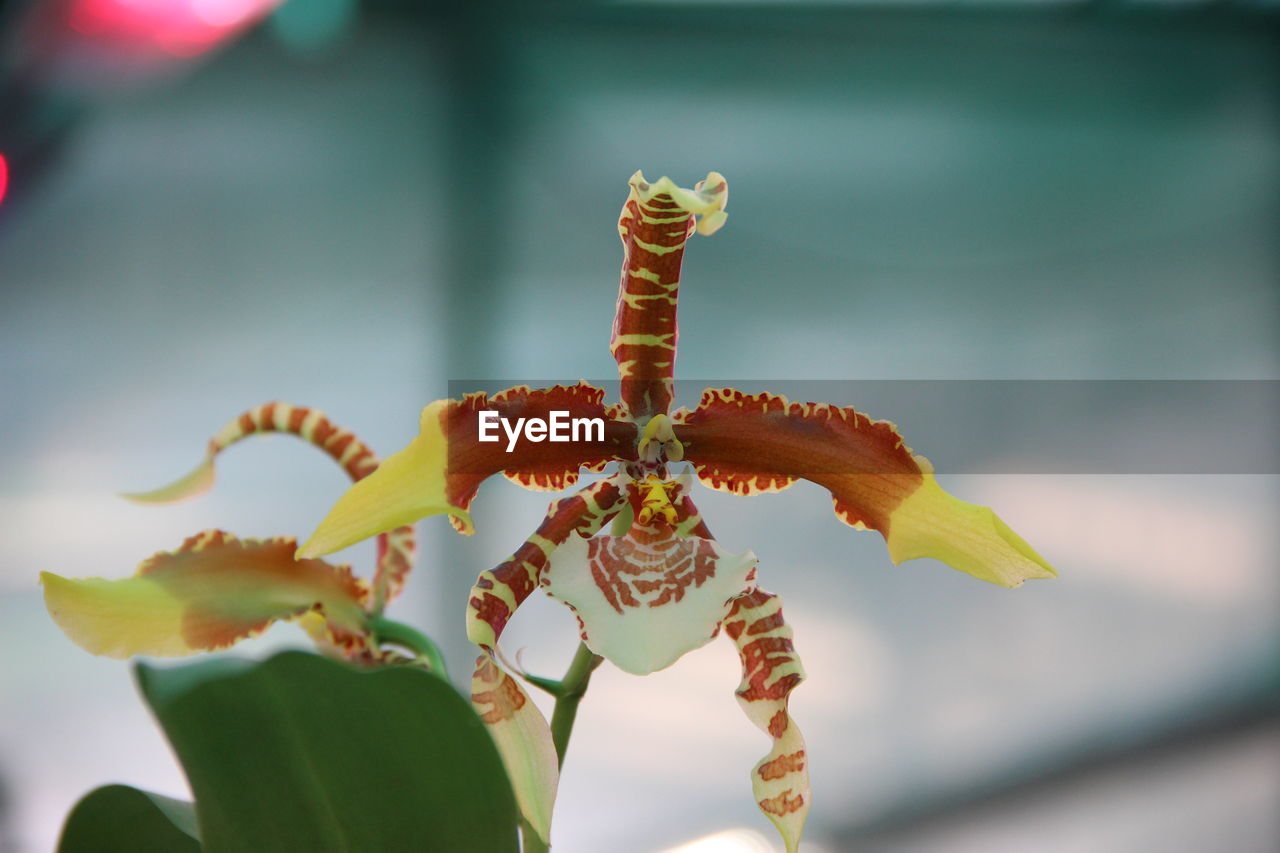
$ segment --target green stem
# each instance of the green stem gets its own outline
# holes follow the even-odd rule
[[[603,659],[594,653],[584,644],[580,644],[568,670],[560,683],[550,725],[554,744],[560,765],[563,766],[565,755],[579,705],[587,690],[591,674]]]
[[[413,652],[421,659],[425,659],[432,671],[448,682],[449,678],[443,655],[431,639],[411,626],[378,616],[372,620],[372,626],[378,643],[389,643],[403,647]]]
[[[590,651],[585,644],[580,644],[563,678],[558,681],[525,675],[527,680],[556,697],[550,726],[559,765],[563,766],[565,754],[576,716],[578,707],[588,687],[591,674],[604,659]],[[549,848],[525,820],[521,820],[522,853],[548,853]]]

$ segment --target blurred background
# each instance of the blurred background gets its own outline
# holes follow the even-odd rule
[[[213,494],[172,508],[136,508],[114,494],[163,484],[195,463],[215,428],[247,407],[274,398],[321,408],[387,454],[415,435],[418,410],[455,380],[605,378],[614,372],[607,346],[620,256],[614,223],[633,170],[690,185],[715,168],[731,182],[728,226],[691,244],[682,288],[680,377],[761,389],[767,380],[1252,380],[1264,399],[1280,378],[1280,8],[1273,2],[627,2],[472,3],[318,0],[0,0],[0,648],[0,851],[50,851],[68,808],[88,789],[114,780],[185,797],[183,777],[120,661],[92,658],[64,639],[43,610],[37,572],[124,577],[140,559],[215,525],[245,536],[306,535],[345,486],[341,472],[311,448],[285,437],[250,441],[223,456]],[[959,404],[916,414],[877,410],[938,464],[948,490],[993,507],[1060,570],[1061,578],[1008,592],[924,560],[893,568],[880,538],[839,525],[823,491],[807,485],[749,500],[704,491],[699,504],[725,546],[759,554],[763,585],[783,596],[809,676],[791,704],[810,746],[814,794],[806,851],[1270,852],[1280,848],[1278,485],[1274,455],[1243,467],[1037,464],[1091,423],[1100,441],[1188,458],[1275,429],[1269,407],[1253,422],[1192,404],[1167,417],[1102,404],[1056,426],[1012,394],[981,419]],[[603,666],[582,708],[557,806],[555,840],[563,853],[771,850],[772,831],[753,804],[747,774],[768,744],[736,708],[737,654],[720,640],[643,680]],[[471,540],[427,519],[422,564],[391,616],[423,626],[445,643],[456,674],[468,672],[462,613],[473,576],[504,558],[538,523],[548,498],[496,480],[482,488]],[[577,642],[570,613],[536,595],[503,638],[531,672],[558,676]],[[921,436],[956,433],[980,460],[960,473]],[[238,654],[305,644],[296,628],[279,627]],[[367,572],[373,549],[355,547],[349,558]]]

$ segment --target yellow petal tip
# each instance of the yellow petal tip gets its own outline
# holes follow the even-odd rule
[[[891,558],[895,564],[922,557],[932,557],[975,577],[1008,588],[1020,586],[1025,580],[1057,577],[1057,571],[989,508],[964,502],[945,492],[927,473],[924,482],[895,509],[891,516],[887,541]]]
[[[181,612],[172,598],[156,585],[142,578],[107,580],[101,578],[69,579],[50,572],[41,572],[46,609],[54,621],[67,637],[87,652],[100,656],[122,659],[138,654],[169,656],[188,654],[192,651],[183,643],[179,629]]]

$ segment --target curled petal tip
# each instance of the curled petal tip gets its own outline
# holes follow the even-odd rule
[[[697,226],[697,232],[704,236],[709,236],[715,233],[724,225],[728,217],[727,211],[719,210],[701,217]]]
[[[444,511],[448,516],[451,526],[459,533],[466,536],[471,536],[476,532],[469,512],[452,506],[447,506]]]
[[[187,474],[172,483],[150,491],[130,493],[121,493],[121,497],[138,503],[151,504],[161,504],[179,501],[197,496],[207,491],[213,486],[215,478],[214,460],[212,455],[207,455],[199,465]]]
[[[633,196],[644,203],[658,196],[666,195],[688,213],[698,216],[697,232],[703,235],[711,235],[721,228],[728,218],[724,210],[728,197],[727,181],[720,173],[712,171],[691,190],[680,186],[665,176],[652,183],[645,180],[642,171],[636,171],[629,180]]]

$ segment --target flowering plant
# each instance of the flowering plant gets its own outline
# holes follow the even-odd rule
[[[246,541],[211,530],[144,562],[132,578],[112,581],[44,576],[48,609],[69,636],[91,652],[113,656],[178,655],[227,646],[280,620],[297,619],[326,654],[368,669],[448,678],[431,640],[382,614],[403,586],[414,556],[414,521],[443,513],[460,533],[474,533],[469,509],[483,481],[498,473],[529,489],[562,491],[579,485],[582,469],[603,477],[551,503],[543,523],[504,563],[480,574],[467,604],[467,635],[480,650],[471,682],[472,721],[461,718],[460,727],[479,720],[490,739],[474,748],[496,754],[509,800],[515,803],[525,851],[547,849],[559,769],[590,674],[604,660],[639,676],[661,669],[723,632],[737,645],[743,670],[736,696],[748,717],[772,739],[771,750],[751,771],[754,798],[792,852],[797,848],[810,802],[806,745],[788,710],[788,697],[804,675],[779,598],[758,585],[757,557],[749,550],[736,553],[717,542],[692,500],[693,481],[741,496],[780,491],[804,478],[829,490],[839,520],[883,535],[893,562],[930,556],[983,580],[1009,587],[1055,572],[988,508],[967,504],[941,490],[928,461],[905,445],[895,426],[846,407],[710,388],[695,408],[673,409],[680,271],[686,244],[695,232],[712,235],[726,220],[727,182],[714,172],[691,190],[634,175],[618,226],[625,254],[610,347],[619,369],[620,401],[606,404],[604,390],[582,382],[535,389],[524,386],[433,402],[422,411],[419,437],[380,464],[365,445],[316,411],[273,402],[244,413],[212,438],[202,465],[172,486],[132,497],[159,503],[195,495],[212,485],[214,459],[226,446],[255,433],[278,431],[300,436],[332,455],[356,481],[299,549],[292,540]],[[550,681],[507,666],[498,642],[515,609],[538,587],[574,610],[583,642],[564,679]],[[379,539],[378,563],[369,582],[321,557],[374,535]],[[226,816],[193,783],[197,835]],[[550,692],[557,700],[550,723],[535,708],[520,681]],[[309,820],[325,796],[304,789],[292,792]],[[143,686],[154,706],[159,700],[147,686],[167,677],[144,669]],[[515,844],[514,810],[511,824],[501,844]],[[164,711],[157,712],[186,762]],[[464,849],[483,849],[473,837]]]

